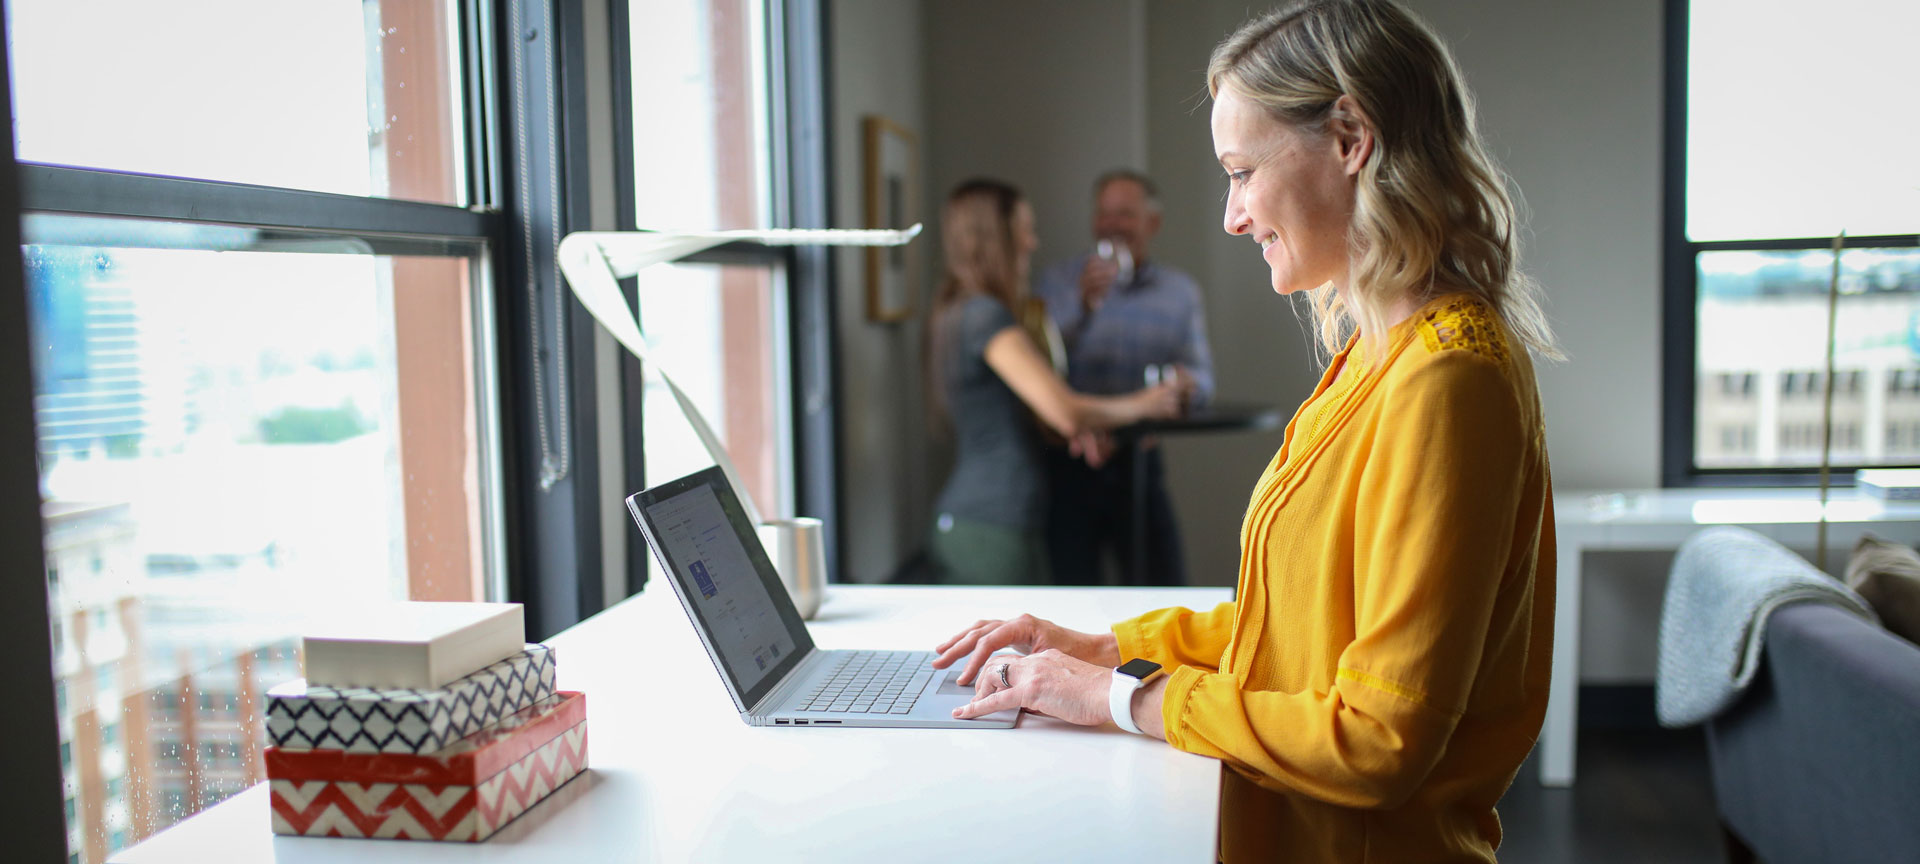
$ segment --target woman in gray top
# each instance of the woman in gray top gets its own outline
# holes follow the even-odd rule
[[[1119,396],[1092,396],[1071,391],[1020,324],[1016,312],[1028,298],[1030,257],[1037,245],[1032,208],[1017,189],[999,181],[979,179],[963,183],[950,194],[942,218],[945,272],[930,318],[929,369],[936,411],[951,418],[956,442],[955,467],[938,499],[931,553],[951,582],[967,584],[1042,584],[1047,581],[1044,542],[1045,487],[1035,418],[1070,441],[1075,451],[1098,460],[1097,434],[1105,430],[1150,418],[1171,416],[1178,410],[1178,385],[1168,384]]]

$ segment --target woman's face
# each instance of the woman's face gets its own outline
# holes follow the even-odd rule
[[[1024,284],[1030,276],[1030,264],[1032,255],[1039,245],[1036,230],[1036,218],[1030,204],[1023,200],[1016,204],[1013,214],[1011,228],[1014,246],[1016,273],[1020,283]]]
[[[1230,87],[1222,87],[1215,101],[1210,122],[1217,156],[1230,181],[1224,228],[1228,234],[1251,236],[1262,247],[1262,257],[1271,269],[1273,289],[1283,295],[1314,289],[1329,282],[1345,285],[1349,260],[1349,229],[1355,205],[1354,175],[1366,154],[1357,160],[1338,134],[1294,130]]]

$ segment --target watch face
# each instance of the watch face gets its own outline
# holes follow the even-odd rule
[[[1118,667],[1116,671],[1123,674],[1143,680],[1162,668],[1160,664],[1140,658],[1135,658]]]

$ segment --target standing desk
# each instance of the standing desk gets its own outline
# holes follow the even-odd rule
[[[1004,849],[1025,861],[1214,861],[1220,763],[1112,727],[1079,727],[1029,713],[1011,730],[750,728],[740,718],[671,589],[656,580],[648,590],[548,640],[556,650],[560,688],[588,694],[589,770],[482,844],[272,836],[266,787],[261,783],[111,858],[125,864],[172,862],[531,862],[579,864],[602,861],[727,862],[977,861]],[[1231,598],[1224,588],[986,588],[835,585],[810,629],[819,648],[928,649],[977,619],[1029,613],[1092,632],[1146,610],[1176,605],[1205,609]]]
[[[1582,570],[1583,552],[1596,550],[1673,551],[1698,530],[1717,525],[1737,525],[1751,529],[1794,549],[1814,549],[1822,510],[1816,488],[1676,488],[1670,489],[1575,492],[1555,494],[1557,573],[1554,648],[1548,709],[1540,742],[1540,780],[1544,786],[1570,786],[1574,781],[1577,734]],[[1829,568],[1841,570],[1854,542],[1866,531],[1877,530],[1903,543],[1912,543],[1920,526],[1920,502],[1882,501],[1848,488],[1831,490],[1826,508]],[[1657,633],[1657,622],[1647,628],[1650,639]]]

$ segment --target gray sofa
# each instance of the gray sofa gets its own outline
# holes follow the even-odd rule
[[[1818,603],[1796,603],[1774,612],[1765,635],[1764,662],[1752,684],[1733,706],[1706,723],[1710,767],[1720,818],[1728,839],[1730,860],[1773,864],[1920,861],[1920,648],[1839,607]]]

